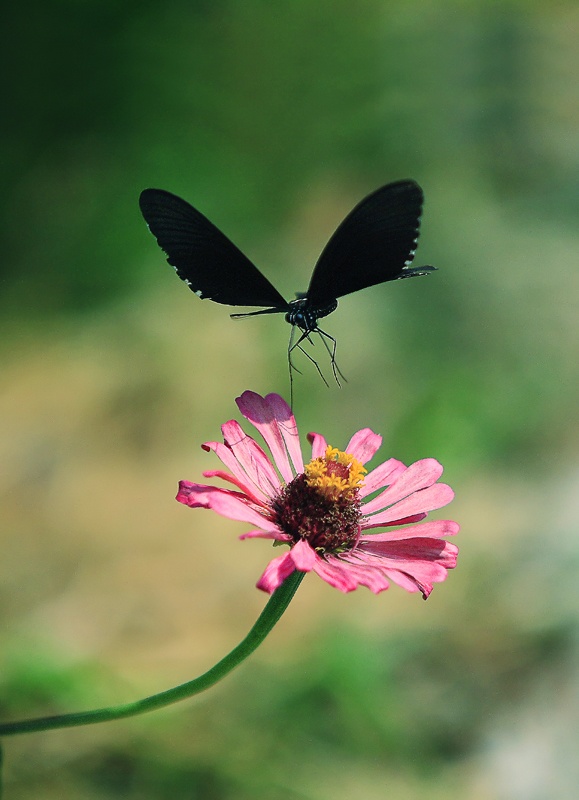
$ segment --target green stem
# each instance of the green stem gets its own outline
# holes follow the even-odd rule
[[[282,616],[291,601],[305,574],[295,570],[273,594],[256,622],[244,640],[219,662],[202,675],[192,680],[173,688],[132,703],[84,712],[65,714],[10,723],[0,724],[0,736],[4,736],[91,724],[129,717],[157,709],[190,697],[207,689],[222,679],[252,653],[256,650]]]

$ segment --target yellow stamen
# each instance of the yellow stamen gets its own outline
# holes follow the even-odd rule
[[[363,484],[363,476],[367,471],[359,461],[351,455],[332,447],[328,445],[324,456],[312,460],[305,468],[306,481],[309,486],[317,488],[323,493],[329,496],[335,497],[346,494],[354,494]]]

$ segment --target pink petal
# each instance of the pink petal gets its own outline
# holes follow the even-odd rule
[[[363,506],[364,518],[362,524],[363,529],[394,523],[396,524],[403,519],[419,513],[424,513],[441,508],[451,502],[454,496],[453,490],[447,484],[436,484],[415,492],[410,496],[396,503],[388,509],[372,515],[366,516],[368,503]]]
[[[399,475],[389,487],[376,497],[368,502],[364,507],[364,512],[369,513],[389,506],[407,496],[436,482],[442,473],[443,467],[434,459],[430,458],[418,461],[412,464],[403,472]]]
[[[299,443],[295,421],[290,409],[282,398],[276,395],[277,403],[268,399],[273,395],[264,398],[253,392],[247,391],[235,400],[243,416],[253,424],[263,437],[271,451],[275,463],[286,483],[290,482],[294,478],[286,449],[286,437],[291,443],[291,453],[295,455],[297,442],[297,449],[299,449]],[[281,419],[277,420],[276,413],[281,413]],[[299,471],[303,471],[303,465]]]
[[[304,471],[304,466],[303,459],[296,420],[289,406],[281,396],[272,392],[266,396],[265,401],[269,403],[274,415],[278,422],[285,444],[296,473],[300,473]]]
[[[286,578],[296,570],[307,572],[311,571],[315,566],[318,557],[313,549],[306,541],[300,540],[290,551],[272,560],[268,565],[257,584],[258,588],[262,589],[270,593],[280,586]]]
[[[448,520],[438,520],[414,525],[411,527],[400,529],[390,529],[384,533],[376,534],[371,534],[367,536],[362,535],[359,540],[361,547],[363,542],[384,542],[401,540],[413,538],[437,538],[458,533],[460,527],[456,522]]]
[[[312,446],[312,460],[318,458],[324,457],[326,452],[327,446],[327,442],[325,438],[321,435],[316,433],[308,433],[307,438]]]
[[[367,496],[375,491],[384,487],[392,483],[407,467],[401,462],[396,459],[392,458],[381,464],[365,476],[364,483],[359,492],[359,497],[362,498]]]
[[[242,540],[250,538],[258,538],[271,539],[282,542],[291,542],[292,540],[289,535],[283,533],[276,528],[273,528],[269,530],[253,530],[240,535],[238,538]]]
[[[424,540],[422,545],[416,545],[415,549],[405,553],[401,550],[396,554],[391,543],[389,555],[385,553],[368,552],[365,544],[363,549],[359,547],[356,551],[356,556],[365,561],[369,565],[379,564],[380,570],[390,579],[408,591],[420,591],[425,599],[432,592],[432,583],[445,581],[447,575],[447,571],[456,565],[456,547],[446,542],[439,542],[439,549],[429,548],[423,543],[433,540]]]
[[[285,579],[295,571],[295,566],[291,556],[291,551],[279,556],[271,561],[256,584],[258,588],[272,594],[285,580]]]
[[[425,600],[429,596],[432,590],[432,584],[419,584],[408,574],[394,570],[386,570],[385,573],[391,581],[410,593],[421,592]]]
[[[328,560],[318,557],[314,569],[317,574],[330,585],[339,590],[345,593],[355,590],[359,584],[343,563],[337,559]]]
[[[367,463],[375,454],[379,448],[382,442],[382,437],[374,433],[370,428],[365,428],[355,433],[350,440],[344,451],[353,456],[363,464]]]
[[[371,564],[364,563],[356,558],[355,554],[345,554],[339,558],[335,558],[335,562],[339,563],[341,568],[347,571],[348,576],[355,581],[357,586],[365,586],[371,591],[376,594],[389,589],[389,583],[379,566],[375,566]]]
[[[213,451],[230,470],[239,482],[239,486],[242,482],[248,486],[248,493],[253,492],[264,502],[271,498],[279,490],[280,480],[273,467],[263,452],[263,460],[259,461],[262,470],[258,472],[251,461],[247,464],[249,473],[245,471],[232,449],[226,444],[211,441],[203,444],[202,449],[209,451]]]
[[[270,460],[264,451],[253,438],[247,435],[234,419],[222,425],[222,431],[226,447],[231,451],[241,467],[252,482],[257,486],[269,497],[277,492],[281,482]],[[228,462],[230,469],[234,470],[233,466]],[[223,452],[220,448],[219,453]]]
[[[304,540],[299,540],[295,545],[290,552],[291,556],[296,568],[300,571],[305,572],[311,571],[314,567],[317,558],[315,550]]]
[[[176,499],[183,504],[193,508],[200,507],[210,509],[222,515],[231,519],[247,522],[262,528],[271,529],[272,524],[270,519],[261,513],[244,499],[244,496],[226,489],[222,489],[218,487],[195,484],[185,481],[180,481],[178,493]]]
[[[379,556],[385,567],[397,569],[414,574],[414,569],[421,569],[427,564],[429,569],[433,563],[445,569],[453,569],[456,565],[458,549],[455,545],[444,540],[433,538],[416,538],[390,542],[378,541],[374,542],[368,541],[360,542],[355,552]]]
[[[392,570],[386,569],[385,573],[391,581],[395,583],[410,592],[421,592],[425,601],[431,593],[433,588],[433,582],[441,582],[445,580],[447,576],[446,571],[443,571],[443,576],[436,578],[429,576],[423,576],[420,578],[415,574],[404,573],[404,571]]]
[[[407,525],[421,521],[429,515],[425,512],[420,512],[406,517],[398,518],[389,522],[384,522],[371,524],[375,517],[374,516],[370,516],[364,521],[360,527],[361,530],[370,530],[379,527],[387,527],[395,525]]]
[[[268,498],[260,491],[256,491],[254,486],[249,484],[249,482],[244,483],[235,476],[221,470],[209,470],[202,473],[204,478],[219,478],[236,486],[254,502],[259,505],[266,507]]]

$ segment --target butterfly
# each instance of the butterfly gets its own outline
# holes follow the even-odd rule
[[[312,343],[311,334],[319,334],[330,356],[334,377],[339,385],[341,374],[335,361],[336,339],[319,327],[318,320],[335,311],[340,297],[384,282],[425,275],[435,270],[432,266],[410,268],[416,250],[424,193],[414,180],[401,180],[381,187],[364,198],[343,220],[325,246],[314,268],[306,293],[296,293],[296,298],[288,302],[247,257],[209,220],[186,201],[165,190],[145,189],[140,196],[140,209],[149,228],[179,276],[198,297],[231,306],[265,307],[261,310],[230,315],[237,318],[266,314],[283,313],[292,330],[288,347],[288,358],[291,384],[293,371],[292,352],[297,348],[313,363],[324,381],[324,377],[317,363],[302,346],[305,339]]]

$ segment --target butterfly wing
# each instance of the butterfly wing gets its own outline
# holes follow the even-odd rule
[[[167,261],[175,268],[177,273],[201,299],[209,299],[222,304],[237,306],[270,306],[284,311],[288,305],[284,298],[243,253],[208,219],[184,200],[166,191],[157,189],[145,189],[140,196],[139,205],[144,218],[162,250],[168,255]]]
[[[407,269],[413,258],[417,243],[423,199],[422,189],[414,181],[405,180],[383,186],[363,199],[340,224],[322,252],[315,266],[306,297],[311,307],[320,308],[345,295],[386,281],[427,273],[435,268]]]

